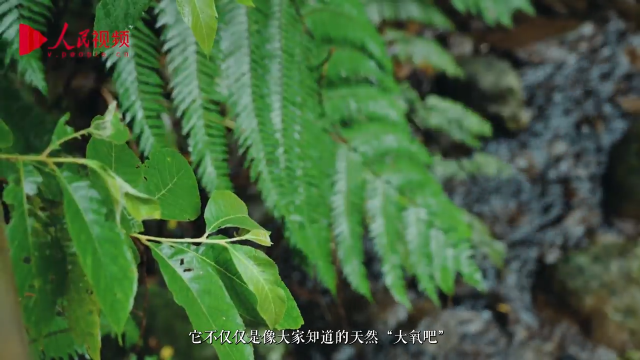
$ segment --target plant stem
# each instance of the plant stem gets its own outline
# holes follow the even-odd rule
[[[204,236],[199,238],[185,238],[183,239],[167,238],[151,236],[139,234],[129,234],[129,236],[134,237],[140,240],[145,243],[149,241],[156,241],[166,243],[198,243],[219,244],[223,244],[243,240],[245,240],[245,237],[239,237],[227,239],[208,239]]]
[[[75,138],[78,138],[89,133],[90,132],[90,128],[86,128],[86,129],[76,132],[66,137],[64,137],[56,142],[50,145],[45,150],[41,155],[41,156],[46,157],[50,154],[49,153],[55,149],[59,148],[60,145],[65,142]]]
[[[5,159],[11,161],[31,161],[53,163],[65,163],[88,164],[87,159],[79,158],[70,158],[52,157],[48,157],[41,155],[31,155],[9,154],[0,154],[0,159]]]

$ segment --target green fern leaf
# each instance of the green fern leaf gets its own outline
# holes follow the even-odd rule
[[[409,308],[411,304],[407,295],[406,284],[404,279],[403,266],[403,253],[401,240],[403,236],[400,226],[402,222],[397,200],[393,196],[390,192],[388,187],[378,179],[371,179],[367,185],[367,200],[366,207],[369,220],[369,230],[373,238],[375,247],[382,261],[382,269],[384,281],[395,300]]]
[[[386,49],[384,42],[375,28],[363,14],[364,10],[361,4],[355,4],[349,1],[339,4],[334,0],[325,0],[324,3],[328,6],[309,6],[303,13],[306,25],[313,36],[318,41],[328,43],[335,47],[348,47],[360,50],[369,55],[385,72],[391,72],[393,68]]]
[[[331,255],[330,204],[321,195],[330,189],[331,176],[326,176],[326,167],[334,152],[334,145],[327,134],[322,132],[319,124],[318,91],[314,76],[308,66],[311,40],[307,35],[292,2],[287,0],[256,0],[254,9],[230,1],[221,2],[221,22],[220,43],[223,56],[222,71],[229,96],[228,101],[230,113],[236,120],[235,133],[242,151],[246,153],[252,179],[256,181],[267,206],[279,218],[284,217],[287,236],[293,245],[301,249],[316,269],[323,284],[335,291],[336,277]]]
[[[414,270],[420,288],[437,306],[441,305],[438,295],[438,289],[436,285],[431,266],[433,262],[433,255],[430,249],[429,242],[430,242],[429,231],[430,226],[429,221],[429,213],[424,207],[408,207],[404,212],[403,216],[405,220],[405,233],[409,251],[409,259]]]
[[[445,30],[454,30],[454,25],[431,1],[417,0],[365,0],[366,8],[368,16],[374,24],[379,25],[383,20],[396,21],[414,21]]]
[[[47,94],[47,83],[45,77],[44,67],[41,60],[42,53],[40,49],[36,49],[30,53],[23,56],[19,56],[19,24],[22,23],[30,26],[36,30],[44,33],[46,29],[53,7],[50,0],[8,0],[0,4],[0,38],[7,40],[10,45],[7,51],[7,55],[6,61],[14,60],[17,64],[18,74],[29,84],[39,89],[42,93]]]
[[[362,241],[364,234],[364,181],[362,165],[358,160],[353,158],[351,151],[344,145],[338,152],[336,162],[336,170],[334,191],[332,197],[333,217],[333,228],[336,238],[337,251],[341,266],[345,276],[354,289],[371,300],[371,293],[366,269],[364,265],[364,250]]]
[[[158,7],[158,19],[157,26],[162,26],[163,50],[166,54],[166,63],[170,78],[173,102],[177,115],[182,119],[182,130],[187,139],[194,168],[203,187],[210,193],[216,190],[232,190],[227,161],[228,154],[226,132],[224,120],[216,103],[223,98],[212,84],[218,76],[218,68],[217,57],[215,53],[208,57],[199,48],[194,37],[186,24],[180,18],[173,0],[163,0]]]
[[[362,121],[367,120],[372,120],[391,121],[401,123],[405,123],[407,109],[406,105],[398,94],[390,94],[382,89],[366,85],[360,85],[356,86],[345,86],[328,89],[323,92],[323,97],[325,104],[325,110],[334,123],[345,122],[356,120]]]
[[[444,132],[452,138],[474,148],[478,148],[481,144],[480,138],[492,136],[493,129],[490,123],[479,115],[458,102],[434,95],[430,95],[425,99],[423,104],[418,105],[416,119],[416,123],[423,128]]]
[[[489,26],[503,25],[509,27],[513,25],[512,17],[515,12],[520,11],[530,15],[535,15],[535,10],[530,0],[512,0],[508,1],[496,0],[452,0],[451,5],[457,10],[462,13],[468,13],[476,16],[480,16]]]
[[[393,44],[391,48],[392,52],[400,61],[410,63],[417,66],[427,65],[452,77],[462,77],[464,74],[462,70],[457,64],[455,58],[435,40],[411,35],[401,31],[389,29],[385,31],[385,39]]]
[[[327,87],[342,86],[346,84],[351,84],[355,85],[364,83],[368,83],[393,92],[397,91],[398,87],[396,83],[389,74],[381,70],[377,63],[371,58],[362,52],[348,48],[338,48],[332,54],[330,60],[327,64],[326,70],[324,76],[324,82]]]
[[[124,56],[119,48],[112,48],[107,51],[106,62],[108,68],[115,66],[113,79],[118,95],[119,101],[127,123],[132,123],[133,134],[139,141],[140,150],[147,156],[153,148],[171,146],[172,142],[169,137],[165,121],[168,111],[163,94],[165,85],[157,72],[160,67],[159,57],[158,40],[142,21],[139,21],[131,33],[130,44],[128,56]]]

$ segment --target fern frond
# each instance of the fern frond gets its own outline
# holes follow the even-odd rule
[[[293,2],[288,0],[255,0],[255,8],[248,8],[232,1],[223,1],[220,5],[221,20],[219,40],[223,57],[222,71],[228,95],[229,111],[236,121],[235,133],[242,151],[246,153],[252,179],[256,181],[267,206],[278,218],[284,218],[286,234],[293,245],[300,248],[317,270],[320,280],[330,289],[335,290],[336,277],[331,255],[330,212],[329,202],[321,196],[330,186],[331,177],[325,175],[323,165],[333,158],[334,146],[327,134],[322,132],[319,124],[318,93],[316,80],[308,65],[311,40],[306,34]]]
[[[310,6],[303,12],[306,25],[317,41],[336,47],[352,48],[363,52],[368,55],[385,71],[392,71],[392,62],[387,54],[387,50],[384,42],[368,19],[362,15],[364,10],[361,4],[354,5],[349,1],[342,4],[335,4],[326,0],[315,6]],[[323,4],[331,4],[325,7]]]
[[[452,179],[455,180],[465,180],[472,176],[487,177],[496,178],[512,176],[515,172],[511,165],[490,154],[482,152],[476,152],[469,158],[465,158],[457,160],[445,159],[439,156],[435,156],[431,165],[431,170],[434,174],[441,182]]]
[[[365,66],[359,69],[332,62],[345,62],[344,58],[332,57],[327,61],[322,98],[326,117],[339,138],[347,141],[337,154],[335,185],[332,196],[333,220],[337,249],[346,278],[358,292],[368,296],[367,288],[363,285],[367,272],[347,260],[362,259],[361,247],[354,244],[364,231],[362,216],[362,194],[365,190],[367,200],[364,205],[369,231],[373,238],[375,247],[382,262],[382,272],[385,283],[397,301],[409,307],[404,274],[417,276],[420,289],[438,304],[438,288],[451,295],[456,274],[462,267],[462,253],[471,248],[471,232],[466,212],[454,205],[444,191],[439,181],[426,170],[432,161],[429,152],[412,134],[410,126],[406,120],[407,104],[401,100],[403,94],[399,86],[383,86],[395,82],[392,69],[387,67],[389,56],[379,59],[373,45],[383,40],[370,22],[361,33],[349,33],[338,31],[355,23],[364,28],[361,18],[365,11],[358,0],[325,0],[317,2],[305,9],[305,18],[314,37],[321,47],[330,48],[335,45],[336,51],[345,53]],[[464,262],[467,277],[478,286],[479,270]],[[366,62],[365,57],[375,62]]]
[[[366,268],[364,264],[363,230],[365,197],[363,189],[365,185],[362,166],[359,160],[355,158],[347,146],[341,146],[337,152],[336,161],[335,187],[331,198],[332,204],[332,222],[337,244],[337,252],[339,261],[346,278],[356,291],[370,299],[371,293]]]
[[[379,179],[373,178],[368,182],[366,190],[367,198],[366,208],[369,219],[369,231],[373,238],[375,247],[382,262],[382,272],[384,281],[395,300],[409,308],[411,304],[407,295],[406,284],[404,279],[403,264],[403,242],[398,240],[403,238],[401,226],[402,222],[401,211],[398,202],[385,184]]]
[[[394,21],[414,21],[443,30],[454,30],[454,25],[431,1],[417,0],[365,0],[367,14],[374,24],[379,25],[383,20]]]
[[[29,84],[39,89],[42,93],[47,94],[47,86],[44,68],[41,58],[42,54],[41,50],[37,49],[27,55],[19,56],[19,24],[23,23],[30,26],[36,30],[44,33],[53,8],[50,0],[6,0],[0,6],[0,37],[8,41],[10,45],[7,52],[8,56],[5,60],[8,62],[12,59],[16,62],[19,75]]]
[[[462,70],[458,65],[454,57],[435,40],[423,37],[413,36],[405,32],[391,29],[387,29],[384,35],[386,40],[392,44],[391,49],[392,55],[396,57],[403,63],[409,63],[416,66],[430,66],[435,70],[443,72],[452,77],[462,77],[464,74]]]
[[[351,84],[356,85],[364,83],[368,83],[387,90],[393,91],[397,91],[397,83],[380,69],[378,65],[372,58],[361,52],[350,48],[337,48],[331,55],[331,60],[327,65],[324,75],[324,81],[327,87],[340,86],[347,84]]]
[[[166,64],[170,78],[173,102],[177,115],[182,121],[182,131],[187,138],[193,166],[204,189],[210,193],[215,190],[231,190],[232,186],[229,178],[227,138],[224,120],[216,103],[220,101],[222,97],[213,85],[214,81],[218,76],[217,48],[207,57],[199,47],[190,29],[182,19],[173,0],[162,0],[157,8],[158,18],[156,25],[162,28],[163,51],[166,55]]]
[[[482,144],[480,139],[492,136],[493,130],[491,124],[485,119],[459,102],[434,95],[429,95],[422,104],[418,104],[415,120],[418,125],[424,129],[429,129],[446,133],[453,139],[476,149]]]
[[[108,68],[115,66],[113,80],[118,94],[119,104],[125,116],[126,122],[132,124],[133,136],[139,139],[140,150],[147,156],[153,148],[171,146],[172,142],[169,137],[168,127],[164,119],[169,112],[163,95],[164,89],[164,84],[158,72],[160,65],[159,41],[154,33],[140,20],[131,32],[128,52],[128,56],[123,56],[122,48],[115,47],[107,50],[105,59]]]
[[[399,93],[389,93],[389,91],[365,84],[365,85],[344,86],[328,88],[323,92],[323,97],[325,105],[325,109],[331,120],[335,123],[354,121],[374,120],[387,121],[402,123],[406,122],[406,116],[407,108]]]
[[[535,15],[535,9],[529,0],[512,0],[508,1],[498,0],[452,0],[451,3],[456,10],[464,14],[467,13],[472,15],[481,17],[489,26],[502,25],[509,27],[513,25],[512,17],[515,12],[520,11],[530,15]]]

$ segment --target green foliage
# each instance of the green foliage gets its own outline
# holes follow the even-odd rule
[[[67,124],[69,116],[51,122],[32,105],[17,107],[22,95],[1,77],[0,115],[7,126],[0,125],[0,173],[10,182],[2,198],[12,210],[8,231],[14,269],[26,326],[35,350],[52,357],[87,353],[96,358],[99,345],[96,332],[135,339],[137,330],[130,314],[137,288],[139,254],[133,240],[149,248],[176,303],[183,307],[193,327],[201,331],[240,330],[247,328],[297,329],[304,323],[292,295],[281,280],[275,263],[258,249],[233,243],[242,240],[269,247],[271,234],[249,217],[246,205],[233,193],[228,162],[229,142],[236,141],[246,160],[245,164],[268,209],[283,226],[286,239],[303,254],[320,281],[335,294],[339,269],[355,291],[372,300],[363,242],[370,237],[381,262],[384,281],[396,300],[410,308],[406,280],[413,275],[421,291],[439,305],[439,291],[452,295],[457,275],[481,290],[484,283],[473,256],[483,251],[499,266],[505,251],[478,219],[453,204],[441,187],[441,180],[459,173],[440,170],[453,164],[431,154],[414,135],[406,115],[413,109],[413,121],[424,129],[440,131],[474,148],[492,132],[487,122],[454,102],[433,96],[421,101],[413,90],[406,92],[393,75],[393,59],[426,65],[453,76],[461,75],[452,57],[434,41],[409,37],[396,31],[379,32],[376,26],[387,20],[415,21],[445,29],[453,28],[450,21],[430,2],[411,0],[235,0],[162,0],[143,15],[147,2],[102,0],[96,11],[96,28],[131,30],[129,56],[119,56],[114,48],[106,50],[105,66],[111,70],[118,101],[83,130],[76,131]],[[22,6],[11,0],[0,5],[0,34],[11,46],[5,60],[15,62],[21,79],[45,92],[42,64],[34,56],[16,57],[17,22],[26,19],[42,32],[51,7],[43,0],[29,0]],[[144,235],[143,220],[191,221],[203,215],[206,232],[197,238],[173,239]],[[228,345],[214,344],[220,359],[252,359],[251,344]],[[65,150],[67,141],[90,135],[85,158],[71,157]],[[491,2],[456,2],[457,9],[487,16]],[[525,5],[508,3],[495,13],[500,21]],[[486,164],[478,167],[459,160],[461,171],[490,168]],[[202,215],[199,185],[210,197]],[[237,228],[234,238],[220,236],[219,229]],[[81,321],[77,311],[91,313]]]
[[[255,315],[254,322],[276,328],[301,326],[302,322],[295,302],[280,279],[276,265],[259,250],[231,243],[242,239],[270,246],[269,233],[249,218],[245,204],[229,191],[214,191],[205,210],[207,232],[197,239],[160,238],[141,234],[142,226],[132,227],[119,220],[122,213],[136,222],[150,218],[192,220],[200,215],[200,200],[195,177],[186,159],[178,151],[167,148],[157,149],[141,166],[132,150],[123,143],[129,136],[113,104],[104,116],[96,117],[89,128],[75,132],[65,124],[68,116],[62,117],[55,128],[49,147],[40,155],[1,153],[0,159],[16,164],[3,197],[12,212],[7,230],[19,293],[29,335],[35,345],[34,351],[41,351],[49,358],[87,352],[94,359],[100,359],[101,318],[105,320],[108,332],[118,334],[131,333],[130,314],[137,289],[137,266],[133,237],[151,249],[178,304],[184,307],[193,325],[204,330],[244,330],[245,325],[231,295],[245,290],[244,297],[235,297],[240,307]],[[49,156],[60,151],[62,143],[85,134],[93,134],[85,158]],[[217,347],[219,358],[253,358],[251,344]],[[223,226],[241,229],[237,237],[226,239],[211,236]],[[221,282],[219,272],[233,268],[234,282]],[[228,251],[231,261],[221,261],[209,248]],[[249,295],[257,301],[242,302]],[[205,243],[199,246],[181,243]],[[55,316],[59,307],[63,316]]]
[[[385,39],[392,44],[391,48],[392,52],[399,61],[417,66],[427,65],[452,77],[463,77],[463,72],[456,63],[456,61],[451,54],[440,45],[436,40],[423,37],[412,36],[404,32],[392,29],[387,29],[385,33]]]
[[[101,0],[97,6],[94,27],[94,31],[108,31],[111,33],[115,31],[122,31],[132,29],[142,16],[144,12],[150,4],[150,0]]]
[[[37,49],[27,55],[19,56],[19,24],[25,24],[30,26],[34,29],[44,33],[52,10],[52,5],[50,0],[6,0],[0,6],[0,43],[5,42],[9,44],[4,61],[7,64],[12,61],[17,65],[17,72],[28,84],[33,86],[45,94],[47,93],[47,83],[45,79],[44,67],[41,58],[42,54],[40,49]]]

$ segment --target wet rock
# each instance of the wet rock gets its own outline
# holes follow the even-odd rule
[[[588,322],[591,335],[594,341],[604,344],[618,351],[624,351],[631,350],[633,346],[640,343],[640,261],[640,246],[634,242],[606,242],[594,246],[585,251],[573,254],[559,264],[557,269],[556,284],[567,300]]]
[[[555,264],[568,250],[586,247],[591,244],[591,235],[602,226],[602,181],[611,148],[623,135],[632,119],[616,102],[616,97],[640,92],[640,74],[630,63],[624,50],[640,42],[640,36],[631,33],[620,19],[612,17],[606,24],[588,24],[561,38],[550,40],[551,45],[565,50],[570,56],[543,60],[539,63],[532,62],[520,69],[527,105],[534,115],[529,128],[514,136],[495,138],[487,142],[483,150],[518,169],[520,174],[509,179],[474,179],[447,184],[446,188],[456,202],[484,220],[495,235],[507,242],[508,250],[506,264],[501,281],[494,290],[499,292],[512,309],[508,321],[508,328],[516,340],[526,341],[541,325],[531,299],[531,289],[536,271],[542,264]],[[546,46],[544,41],[538,47]]]

